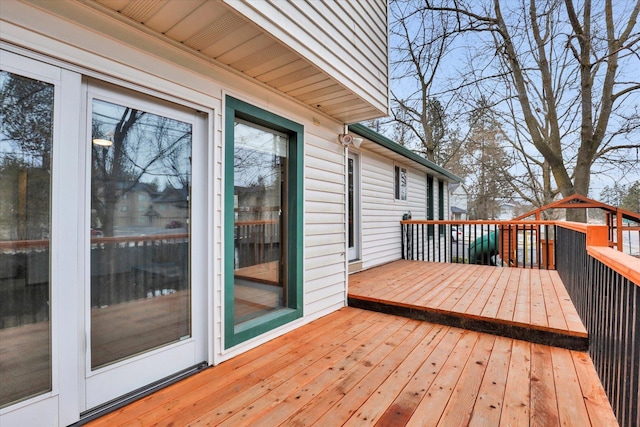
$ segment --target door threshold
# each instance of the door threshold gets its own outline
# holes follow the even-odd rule
[[[133,402],[149,395],[161,389],[177,382],[201,371],[209,366],[205,361],[198,364],[180,371],[176,373],[133,391],[96,407],[88,410],[80,414],[80,420],[70,426],[81,426],[111,412],[128,405]]]

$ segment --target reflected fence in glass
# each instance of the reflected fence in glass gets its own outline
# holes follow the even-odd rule
[[[165,235],[93,238],[91,246],[91,296],[92,342],[91,365],[95,369],[109,364],[185,338],[190,337],[189,237],[187,233]]]

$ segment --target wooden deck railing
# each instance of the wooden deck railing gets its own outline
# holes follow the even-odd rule
[[[444,221],[422,220],[402,220],[401,224],[402,230],[402,259],[442,262],[465,263],[488,265],[500,265],[527,268],[554,269],[555,260],[554,239],[555,223],[548,221]]]
[[[590,343],[589,352],[621,426],[640,426],[639,400],[640,396],[640,260],[608,247],[605,227],[559,223],[557,230],[557,269],[589,334]]]
[[[636,257],[640,257],[640,214],[622,210],[616,210],[616,212],[606,212],[605,222],[608,226],[608,245],[622,252]]]

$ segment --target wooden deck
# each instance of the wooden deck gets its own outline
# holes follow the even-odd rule
[[[587,345],[587,334],[556,271],[399,261],[350,276],[349,302],[367,308],[349,307],[329,315],[223,363],[170,386],[92,422],[91,426],[175,426],[208,425],[249,426],[359,426],[364,425],[397,426],[407,425],[446,426],[480,425],[485,426],[614,426],[618,425],[588,353],[576,350]]]
[[[402,260],[351,275],[349,281],[349,305],[488,333],[549,345],[584,351],[588,350],[588,334],[557,272],[552,270],[505,268],[464,264],[452,264]]]
[[[349,307],[329,315],[234,358],[170,386],[92,422],[90,426],[188,426],[195,425],[254,426],[300,425],[335,426],[379,425],[384,426],[416,425],[551,426],[613,426],[617,424],[590,358],[585,353],[456,328],[408,318]]]

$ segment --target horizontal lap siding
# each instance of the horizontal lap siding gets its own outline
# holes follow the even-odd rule
[[[412,218],[425,218],[426,182],[426,174],[405,165],[397,165],[407,169],[407,201],[394,200],[394,169],[395,163],[391,160],[370,152],[363,152],[361,157],[362,217],[362,250],[363,268],[369,268],[376,265],[400,259],[401,255],[401,244],[400,221],[404,213],[411,211]]]
[[[324,2],[311,0],[291,2],[277,1],[227,1],[228,5],[273,35],[293,50],[304,57],[376,107],[381,111],[388,111],[388,71],[387,2],[383,0],[367,0],[367,7],[356,1]]]
[[[328,310],[345,306],[345,201],[344,152],[342,147],[336,143],[307,133],[305,151],[305,275],[304,294],[305,316],[313,317]]]

